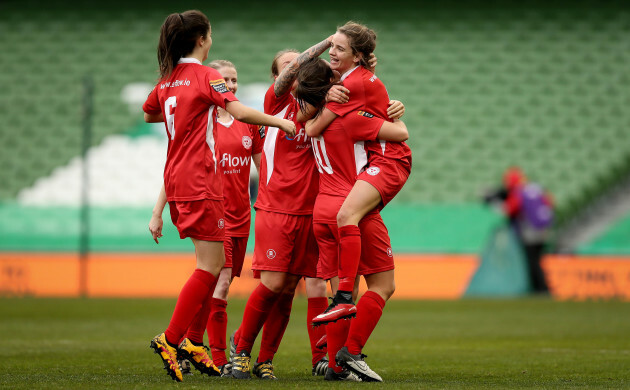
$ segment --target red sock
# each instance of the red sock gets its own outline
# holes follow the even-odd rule
[[[220,366],[225,365],[227,362],[225,351],[227,347],[226,343],[227,323],[228,319],[226,309],[227,305],[227,301],[216,298],[212,298],[212,307],[207,322],[207,329],[209,342],[209,346],[211,350],[213,360],[215,365]]]
[[[361,298],[357,304],[357,316],[351,323],[350,331],[345,345],[351,354],[360,354],[369,337],[380,319],[386,302],[380,295],[372,291],[367,291]]]
[[[201,308],[195,316],[186,333],[186,337],[194,343],[200,345],[198,344],[203,344],[204,338],[204,334],[206,330],[207,319],[211,311],[212,303],[212,296],[214,288],[212,288],[205,300]]]
[[[244,311],[243,320],[240,327],[240,335],[237,348],[237,353],[244,351],[250,353],[256,338],[267,318],[280,293],[275,293],[267,288],[260,282],[258,287],[253,291],[248,300]]]
[[[273,359],[277,351],[289,321],[290,317],[294,294],[290,294],[282,293],[278,298],[267,320],[264,325],[259,354],[257,361],[262,362]]]
[[[336,366],[335,357],[338,351],[342,348],[346,341],[350,327],[350,321],[341,320],[334,323],[330,323],[325,326],[326,336],[327,334],[327,348],[329,359],[329,367],[333,368],[336,372],[340,372],[341,368]]]
[[[339,276],[340,280],[338,290],[352,292],[354,288],[355,279],[358,271],[358,267],[361,255],[361,235],[359,227],[354,225],[348,225],[339,227]]]
[[[165,332],[167,340],[172,343],[177,343],[185,334],[193,319],[197,314],[201,308],[208,294],[212,294],[217,279],[209,272],[200,269],[196,269],[183,287],[180,293],[169,325]]]
[[[326,332],[325,326],[312,327],[312,319],[323,312],[328,306],[328,301],[326,297],[314,297],[312,298],[308,298],[307,315],[306,321],[312,354],[312,366],[314,364],[326,355],[327,349],[325,348],[322,350],[316,348],[316,343]]]

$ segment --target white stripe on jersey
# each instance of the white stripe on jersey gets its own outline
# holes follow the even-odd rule
[[[215,146],[215,142],[213,132],[213,127],[214,123],[213,118],[215,107],[213,104],[209,109],[208,116],[208,121],[206,133],[206,141],[212,153],[214,164],[215,174],[217,171],[217,164]]]
[[[355,143],[354,144],[354,151],[356,170],[357,175],[363,171],[368,161],[364,146],[364,141],[360,141]]]
[[[387,141],[382,141],[381,139],[380,143],[382,151],[382,154],[385,155],[385,153]]]
[[[267,172],[266,184],[268,184],[274,169],[274,162],[275,150],[276,142],[279,130],[277,127],[268,127],[267,132],[265,139],[263,148],[265,153],[265,161]],[[283,119],[290,105],[287,105],[283,110],[274,116]]]

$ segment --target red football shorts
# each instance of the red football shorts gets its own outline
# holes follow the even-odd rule
[[[200,240],[209,241],[224,241],[225,233],[224,225],[225,227],[223,201],[215,200],[199,200],[197,201],[169,201],[169,207],[172,221],[178,230],[181,239],[188,237]]]
[[[361,235],[361,257],[358,270],[358,275],[368,275],[388,271],[394,269],[394,260],[389,237],[387,229],[379,213],[370,213],[363,218],[359,224]],[[338,229],[336,224],[330,224],[314,223],[314,230],[320,252],[320,264],[322,278],[326,280],[338,275]]]
[[[372,155],[369,160],[369,166],[363,172],[358,175],[357,180],[362,180],[368,182],[377,189],[381,196],[382,203],[383,207],[389,203],[398,193],[402,188],[409,177],[411,166],[409,160],[396,160],[385,158],[379,155]]]
[[[240,277],[243,266],[247,246],[248,238],[247,236],[243,237],[226,237],[224,242],[225,260],[224,268],[232,268],[232,277]]]
[[[255,244],[252,269],[256,271],[278,271],[306,277],[317,277],[318,248],[313,232],[313,224],[311,215],[302,216],[277,213],[257,209],[255,219]]]

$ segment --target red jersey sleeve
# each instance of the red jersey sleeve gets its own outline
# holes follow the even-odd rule
[[[253,146],[252,147],[252,155],[262,153],[264,143],[263,139],[264,139],[266,129],[265,126],[249,125],[249,127],[252,139]]]
[[[157,94],[157,89],[155,86],[152,91],[151,91],[142,107],[144,112],[148,114],[157,114],[161,113],[161,108]]]
[[[365,111],[360,110],[349,113],[344,119],[344,126],[350,137],[354,141],[376,140],[378,138],[378,134],[385,120]]]
[[[332,102],[327,103],[326,108],[327,108],[338,116],[342,117],[347,114],[360,109],[365,105],[365,98],[364,87],[361,78],[357,77],[347,77],[342,85],[350,90],[349,101],[343,104]]]
[[[219,72],[213,68],[205,67],[207,71],[205,74],[205,78],[202,82],[200,89],[205,98],[212,104],[216,104],[225,109],[226,102],[239,101],[228,88],[223,78]]]
[[[280,96],[276,96],[274,91],[275,83],[267,90],[265,95],[264,102],[264,111],[266,114],[273,115],[277,114],[283,110],[287,105],[292,103],[292,98],[290,90],[285,93],[285,94]]]

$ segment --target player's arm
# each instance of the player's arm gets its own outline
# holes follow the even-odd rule
[[[146,123],[157,123],[164,122],[164,118],[163,113],[156,114],[152,114],[144,113],[144,119]]]
[[[396,119],[392,122],[384,121],[378,133],[378,139],[386,141],[402,142],[407,140],[409,137],[408,131],[406,125],[401,120]]]
[[[300,66],[307,61],[320,55],[332,45],[332,35],[308,49],[299,55],[286,66],[278,76],[274,85],[274,92],[276,96],[281,96],[288,92],[296,79]]]
[[[159,244],[158,238],[162,238],[162,231],[163,225],[162,214],[167,201],[166,200],[165,188],[163,184],[162,186],[159,195],[153,210],[151,219],[149,223],[149,229],[155,242]]]
[[[326,108],[324,108],[321,113],[314,119],[310,120],[305,124],[305,128],[306,134],[310,137],[316,137],[320,135],[333,121],[337,116],[335,113]]]
[[[246,106],[239,101],[231,101],[226,103],[226,110],[237,120],[248,124],[261,125],[276,127],[282,130],[291,137],[295,136],[296,130],[295,122],[273,116],[268,115]]]
[[[400,119],[403,115],[405,111],[405,107],[403,103],[399,101],[395,100],[390,100],[389,102],[389,106],[387,110],[387,114],[390,119]]]
[[[260,172],[261,157],[262,153],[252,154],[252,160],[255,166],[257,171]]]

